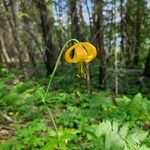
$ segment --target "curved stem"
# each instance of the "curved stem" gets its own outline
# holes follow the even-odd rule
[[[75,39],[70,39],[70,40],[66,42],[60,52],[57,60],[53,71],[50,78],[48,86],[46,92],[44,99],[46,99],[47,95],[51,85],[52,80],[56,71],[58,65],[62,55],[66,47],[70,42],[74,41],[78,43],[79,43],[79,41]]]
[[[54,118],[50,109],[51,108],[48,108],[47,104],[46,106],[46,101],[45,101],[47,97],[48,92],[50,88],[52,80],[55,74],[57,68],[62,55],[66,47],[70,42],[74,41],[78,43],[80,42],[76,39],[70,39],[70,40],[66,42],[60,52],[55,65],[54,69],[52,73],[47,87],[44,98],[42,100],[47,109],[50,116],[52,120],[54,127],[56,133],[59,140],[59,138],[58,129],[55,122]]]

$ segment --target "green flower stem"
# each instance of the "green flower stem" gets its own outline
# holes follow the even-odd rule
[[[84,73],[83,62],[80,62],[80,70],[81,68],[80,72],[81,74]]]
[[[69,43],[73,41],[79,43],[79,41],[75,39],[69,39],[71,40],[67,41],[61,50],[58,57],[53,71],[50,77],[49,84],[48,82],[47,90],[46,90],[44,98],[43,97],[42,101],[47,109],[51,119],[53,123],[56,134],[58,139],[59,139],[58,129],[55,122],[54,118],[50,109],[50,107],[49,109],[46,103],[46,101],[47,95],[51,85],[53,77],[54,77],[56,70],[59,64],[59,62],[64,51],[66,47]]]

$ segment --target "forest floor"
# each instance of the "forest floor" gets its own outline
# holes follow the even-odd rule
[[[86,92],[85,81],[75,78],[72,74],[73,70],[69,72],[70,76],[65,74],[66,70],[62,68],[61,77],[58,72],[54,80],[51,89],[47,96],[46,103],[54,116],[56,122],[58,135],[56,133],[52,122],[47,110],[43,104],[42,99],[45,93],[45,88],[48,83],[47,79],[39,76],[29,79],[25,79],[21,73],[15,70],[8,73],[7,70],[3,70],[0,75],[0,120],[0,136],[1,150],[20,150],[24,149],[29,150],[35,149],[50,150],[60,149],[61,150],[98,150],[96,149],[105,150],[110,150],[115,149],[122,150],[126,149],[146,150],[150,149],[150,137],[149,133],[150,129],[150,100],[149,89],[150,87],[148,79],[143,77],[140,70],[127,70],[119,75],[119,84],[120,82],[119,90],[120,94],[118,96],[114,96],[113,92],[114,81],[110,70],[108,73],[108,82],[107,80],[108,90],[105,92],[100,92],[97,88],[97,82],[96,71],[91,76],[91,82],[92,94],[89,96]]]

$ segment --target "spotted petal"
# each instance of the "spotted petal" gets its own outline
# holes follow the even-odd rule
[[[76,44],[72,46],[66,51],[65,56],[65,58],[66,62],[71,63],[77,63],[79,61],[73,57],[71,57],[71,53],[74,49],[76,46]]]
[[[88,58],[86,50],[84,49],[80,43],[79,43],[77,44],[76,44],[71,47],[67,50],[65,54],[65,58],[66,62],[71,63],[77,63],[81,61],[84,61]],[[71,58],[71,54],[74,49],[74,53],[72,57]]]

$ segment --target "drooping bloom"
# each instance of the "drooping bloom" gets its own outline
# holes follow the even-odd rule
[[[77,76],[79,77],[86,78],[86,68],[84,63],[90,62],[92,60],[96,57],[97,53],[96,48],[91,44],[87,42],[81,42],[79,43],[78,43],[72,46],[67,50],[65,54],[65,58],[66,62],[71,63],[77,63],[79,64],[79,68]]]

